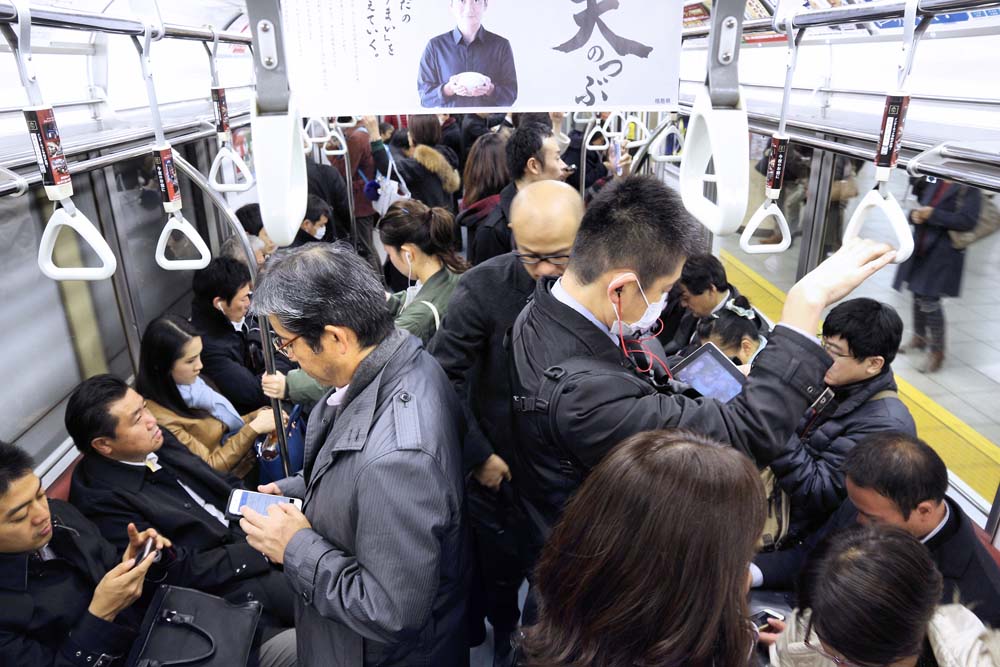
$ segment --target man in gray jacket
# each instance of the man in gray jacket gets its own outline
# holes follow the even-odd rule
[[[242,523],[250,544],[283,567],[297,597],[296,620],[299,662],[306,666],[419,665],[447,667],[469,663],[464,623],[470,556],[462,518],[463,486],[460,442],[465,425],[457,398],[442,369],[412,335],[394,328],[380,283],[368,266],[349,249],[336,245],[315,244],[273,255],[259,280],[254,293],[254,310],[268,316],[275,333],[275,346],[319,381],[335,388],[314,407],[306,434],[304,473],[264,486],[260,490],[304,499],[303,513],[288,504],[272,505],[266,516],[245,508]]]

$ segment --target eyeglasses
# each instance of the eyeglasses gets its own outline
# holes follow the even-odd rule
[[[824,350],[829,354],[834,357],[841,358],[850,358],[854,356],[849,353],[843,353],[838,350],[831,345],[826,339],[823,339],[821,343]]]
[[[286,341],[284,341],[281,337],[274,335],[271,340],[273,346],[276,352],[280,353],[289,358],[289,353],[287,349],[289,346],[301,337],[301,335],[297,336]]]
[[[568,264],[570,256],[565,254],[549,255],[540,255],[532,253],[522,253],[514,250],[514,254],[522,264],[529,265],[534,265],[539,263],[545,261],[555,266],[564,266]]]

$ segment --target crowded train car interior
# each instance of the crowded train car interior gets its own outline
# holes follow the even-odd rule
[[[596,667],[635,665],[1000,665],[1000,157],[1000,0],[180,0],[0,0],[0,315],[0,511],[0,665],[210,665]]]

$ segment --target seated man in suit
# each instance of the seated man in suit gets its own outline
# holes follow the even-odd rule
[[[986,625],[1000,628],[1000,570],[975,534],[973,523],[957,504],[946,497],[948,474],[944,462],[927,444],[915,437],[899,433],[878,433],[857,444],[847,455],[842,468],[845,475],[848,499],[820,530],[795,549],[758,554],[751,568],[754,585],[770,589],[791,589],[812,550],[829,534],[856,523],[893,526],[903,529],[925,544],[943,577],[942,604],[959,603],[969,607]]]
[[[171,541],[150,527],[140,533],[132,523],[126,527],[127,546],[122,556],[93,523],[67,502],[48,499],[26,451],[0,441],[0,666],[67,667],[98,667],[124,664],[123,656],[129,652],[143,619],[144,609],[155,583],[183,584],[184,567],[175,567],[187,557],[183,549],[173,549]],[[261,645],[257,658],[260,667],[292,667],[296,661],[294,630],[287,630]],[[137,557],[150,537],[154,542],[154,554],[137,563]]]
[[[70,396],[65,417],[66,428],[83,457],[73,474],[69,500],[99,527],[101,531],[120,551],[126,547],[126,526],[132,522],[141,530],[154,525],[184,551],[173,566],[181,571],[174,576],[175,582],[238,602],[256,599],[262,603],[269,624],[288,628],[294,624],[293,595],[282,574],[245,541],[245,535],[225,518],[224,510],[232,488],[240,485],[238,480],[219,474],[175,439],[168,431],[159,429],[142,396],[112,375],[97,375],[81,383]]]

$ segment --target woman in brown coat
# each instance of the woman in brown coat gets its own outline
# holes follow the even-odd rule
[[[200,375],[202,364],[200,358],[202,344],[200,338],[188,322],[175,316],[165,316],[153,321],[147,328],[142,340],[136,389],[147,399],[148,407],[160,425],[167,428],[185,446],[219,472],[243,477],[253,468],[256,460],[254,444],[258,436],[271,433],[276,429],[271,408],[263,408],[241,416],[227,399],[210,387]]]

